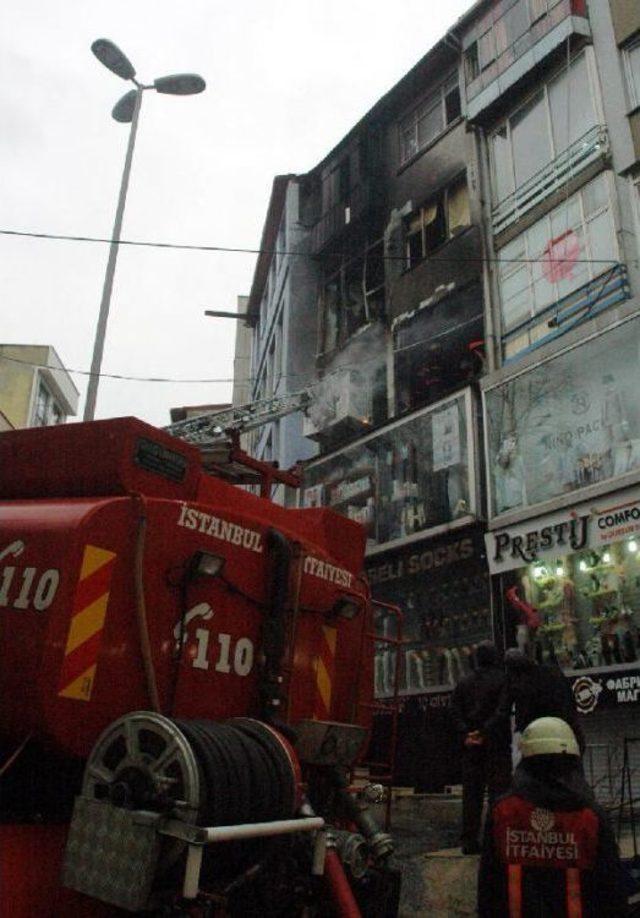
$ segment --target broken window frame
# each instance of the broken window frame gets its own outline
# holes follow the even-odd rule
[[[407,217],[405,224],[404,240],[405,270],[410,270],[427,258],[443,245],[471,225],[469,206],[469,193],[466,172],[462,172],[451,182],[423,205]],[[463,186],[466,190],[466,211],[468,219],[467,223],[456,223],[455,230],[451,225],[451,214],[450,205],[456,191],[461,190]],[[443,228],[438,231],[437,241],[430,245],[427,233],[429,227],[439,222]]]
[[[399,161],[400,167],[404,165],[420,152],[430,146],[451,125],[461,116],[459,78],[457,69],[448,74],[436,90],[424,99],[405,116],[398,124],[399,148]],[[420,127],[428,116],[439,109],[440,115],[440,124],[438,130],[433,134],[421,139],[420,132]],[[453,109],[454,114],[449,117],[452,112],[450,98],[456,92],[458,97],[458,104]]]
[[[326,274],[320,293],[319,327],[320,355],[327,355],[338,349],[365,324],[383,318],[385,308],[384,297],[385,288],[384,251],[384,239],[363,243],[361,251],[341,256],[339,266]],[[335,295],[335,306],[331,305],[329,297]],[[362,308],[353,309],[359,301]]]

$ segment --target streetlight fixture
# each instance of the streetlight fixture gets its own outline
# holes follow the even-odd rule
[[[127,123],[131,125],[106,270],[97,325],[83,420],[89,421],[94,419],[98,387],[112,290],[124,211],[143,91],[153,89],[162,94],[189,95],[202,92],[206,86],[205,80],[197,74],[174,74],[158,78],[151,84],[145,85],[137,80],[135,68],[126,56],[114,43],[107,39],[97,39],[91,46],[92,52],[101,63],[119,77],[134,84],[135,89],[130,90],[117,102],[112,111],[112,117],[120,123]]]

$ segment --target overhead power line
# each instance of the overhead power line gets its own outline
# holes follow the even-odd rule
[[[114,243],[121,246],[227,254],[239,254],[306,257],[311,258],[353,256],[353,252],[328,251],[318,254],[284,250],[197,244],[190,244],[124,239],[114,240],[108,237],[61,234],[42,232],[0,229],[0,235],[12,237],[110,245]],[[566,258],[547,255],[539,258],[510,258],[474,256],[465,253],[464,261],[476,263],[500,263],[534,264],[551,261],[555,263],[571,262],[573,264],[600,264],[609,266],[617,263],[617,259],[583,259],[571,257]],[[438,254],[426,256],[425,260],[432,262],[459,263],[462,258]],[[385,261],[396,261],[407,262],[406,254],[393,255],[389,254],[375,255],[369,252],[368,259],[379,258]]]
[[[88,370],[75,369],[28,361],[0,353],[0,358],[8,361],[41,369],[46,369],[76,375],[80,375],[88,377],[95,376],[112,379],[136,382],[170,383],[175,384],[183,383],[196,384],[231,383],[235,381],[232,377],[224,378],[193,378],[195,379],[160,377],[143,377],[124,374],[118,374],[102,372],[95,374]]]

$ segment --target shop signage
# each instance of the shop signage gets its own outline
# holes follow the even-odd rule
[[[489,568],[492,574],[513,570],[536,561],[553,560],[587,548],[596,548],[640,534],[640,488],[634,487],[536,519],[487,533],[485,538]]]
[[[599,709],[636,704],[640,701],[640,669],[636,668],[609,672],[601,672],[573,677],[569,677],[578,712],[587,715]]]
[[[407,577],[418,576],[433,570],[441,570],[473,557],[477,546],[472,538],[466,537],[446,544],[433,545],[421,549],[409,554],[398,555],[379,564],[367,568],[367,576],[372,585],[378,584]]]

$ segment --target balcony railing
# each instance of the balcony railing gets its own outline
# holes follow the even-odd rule
[[[337,203],[322,215],[312,230],[312,245],[314,253],[318,253],[347,226],[360,217],[367,208],[369,203],[369,186],[365,183],[361,183],[351,188],[345,200]]]
[[[494,208],[492,214],[493,233],[497,235],[514,223],[541,201],[554,193],[563,189],[569,181],[594,162],[607,159],[611,150],[606,126],[596,125],[553,160],[535,174]]]
[[[610,307],[630,298],[630,289],[626,265],[618,262],[599,275],[557,302],[552,304],[525,323],[509,331],[503,338],[504,365],[506,365],[532,351],[565,334],[584,322],[595,317]]]

